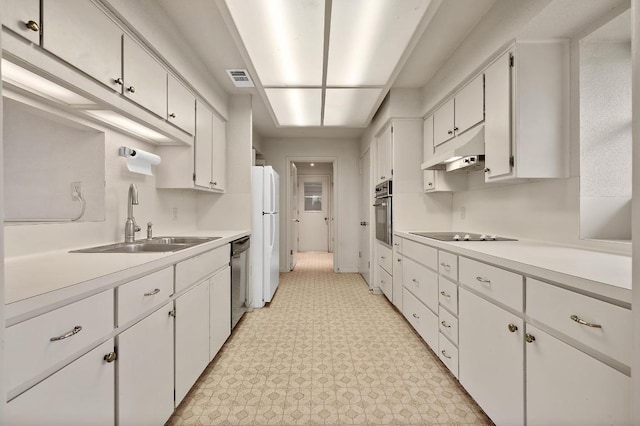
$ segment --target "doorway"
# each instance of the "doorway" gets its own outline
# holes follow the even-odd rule
[[[370,165],[371,161],[369,148],[361,157],[359,170],[360,176],[361,199],[360,202],[361,207],[360,212],[360,240],[359,263],[359,272],[367,283],[370,284],[371,270],[371,231],[370,221],[373,192],[371,188],[371,169]]]
[[[310,157],[306,158],[288,158],[287,189],[287,243],[288,270],[295,270],[299,252],[312,252],[331,253],[334,260],[337,255],[334,249],[336,223],[335,189],[336,159],[332,158]],[[339,271],[334,262],[334,271]]]

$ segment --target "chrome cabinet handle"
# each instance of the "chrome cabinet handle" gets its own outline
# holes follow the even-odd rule
[[[442,350],[441,352],[444,357],[448,359],[451,359],[451,356],[447,355],[445,351],[446,350]]]
[[[58,341],[63,340],[72,336],[78,333],[82,330],[82,326],[77,325],[79,326],[76,326],[70,331],[62,335],[50,338],[50,341]]]
[[[127,92],[128,91],[131,93],[135,93],[136,91],[135,87],[133,86],[131,86],[127,88]]]
[[[155,288],[155,289],[149,292],[144,293],[144,296],[152,296],[159,293],[160,291],[160,289],[159,288]]]
[[[415,313],[413,313],[412,316],[417,319],[421,318]]]
[[[518,330],[518,327],[514,324],[510,323],[509,325],[508,323],[508,330],[513,333],[514,332]]]
[[[114,83],[120,85],[121,87],[124,83],[122,78],[120,77],[116,77],[118,78],[114,78]]]
[[[576,315],[571,315],[570,318],[572,320],[578,323],[578,324],[594,328],[602,328],[602,325],[598,324],[590,323],[580,318]]]
[[[489,279],[481,277],[482,276],[478,276],[477,275],[476,280],[482,283],[486,283],[489,284],[492,282]]]
[[[451,267],[452,266],[444,262],[441,262],[440,265],[447,269],[450,269]]]
[[[454,133],[452,132],[454,131],[450,130],[446,133],[450,135]]]
[[[30,20],[24,24],[29,29],[35,32],[38,32],[39,30],[39,24],[32,20]]]
[[[433,186],[433,183],[432,182],[428,182],[428,186]]]
[[[104,356],[104,360],[108,363],[110,363],[116,360],[117,358],[117,356],[116,352],[110,352]]]
[[[441,321],[441,325],[447,328],[451,328],[451,325],[447,324],[446,321],[442,320],[444,321]]]
[[[217,186],[217,181],[213,181],[215,182],[210,182],[210,185],[215,186]]]
[[[452,130],[457,131],[460,129],[457,127],[456,127]]]
[[[403,260],[400,258],[398,258],[397,261],[399,263]]]
[[[536,340],[534,336],[528,333],[525,335],[525,339],[527,343],[532,343]]]
[[[383,260],[387,258],[385,256],[381,256],[382,261]]]
[[[445,297],[449,298],[452,297],[448,294],[444,292],[446,291],[441,291],[440,294]]]
[[[171,118],[176,118],[176,114],[174,113],[170,113],[169,116]]]
[[[168,315],[171,317],[174,317],[175,319],[176,315],[176,311],[174,308],[173,310],[169,311]]]
[[[413,283],[418,284],[419,284],[419,281],[417,279],[413,278],[412,281]]]
[[[485,173],[489,173],[490,172],[490,168],[485,168],[484,171]]]

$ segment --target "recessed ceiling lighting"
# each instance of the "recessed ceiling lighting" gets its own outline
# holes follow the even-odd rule
[[[365,127],[373,109],[383,90],[378,88],[373,89],[369,88],[364,89],[358,88],[345,88],[343,89],[326,89],[324,117],[324,126],[331,126]]]
[[[321,126],[321,89],[293,89],[267,88],[265,91],[279,125],[284,126]]]

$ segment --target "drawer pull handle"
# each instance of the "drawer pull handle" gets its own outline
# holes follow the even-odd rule
[[[482,276],[478,276],[477,275],[476,280],[482,283],[486,283],[489,284],[492,282],[489,279],[481,277]]]
[[[117,358],[117,356],[116,352],[110,352],[104,356],[104,360],[108,363],[110,363],[116,360]]]
[[[514,331],[515,333],[518,329],[518,327],[514,324],[510,323],[509,325],[508,323],[508,330],[513,333]]]
[[[419,284],[419,281],[417,279],[413,278],[412,281],[413,283],[418,284]]]
[[[441,352],[444,357],[448,359],[451,359],[451,356],[447,355],[445,350],[442,350]]]
[[[534,336],[528,333],[526,334],[525,335],[525,339],[527,343],[532,343],[536,340]]]
[[[446,291],[441,291],[440,294],[445,297],[449,298],[452,297],[448,294],[444,292]]]
[[[385,256],[381,256],[382,261],[383,260],[387,258]]]
[[[144,296],[152,296],[159,293],[160,291],[160,289],[159,288],[155,288],[155,289],[149,292],[144,293]]]
[[[398,257],[397,262],[401,263],[402,259],[400,257],[399,259]]]
[[[580,318],[576,315],[572,315],[571,314],[570,319],[578,323],[579,324],[594,328],[601,328],[603,327],[599,324],[596,324],[590,323]]]
[[[449,270],[451,267],[452,266],[444,262],[441,262],[440,265]]]
[[[413,313],[412,316],[417,319],[421,318],[415,313]]]
[[[444,321],[441,321],[442,326],[446,327],[447,328],[451,328],[451,325],[447,324],[446,321],[442,320]]]
[[[50,338],[50,341],[56,341],[63,340],[72,336],[78,333],[82,330],[82,326],[75,326],[72,330],[60,336],[58,336]]]

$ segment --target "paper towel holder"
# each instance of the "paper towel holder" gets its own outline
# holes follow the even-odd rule
[[[124,146],[121,146],[119,149],[119,156],[126,157],[130,156],[135,156],[137,152],[136,151],[135,149]]]
[[[127,167],[129,171],[151,176],[154,175],[150,166],[159,164],[161,161],[161,157],[155,154],[139,149],[121,146],[118,151],[120,156],[126,158]]]

